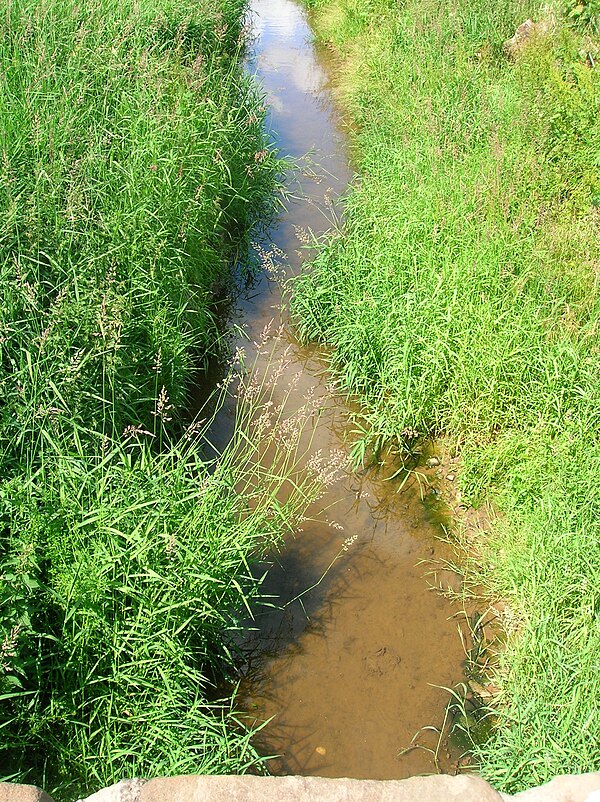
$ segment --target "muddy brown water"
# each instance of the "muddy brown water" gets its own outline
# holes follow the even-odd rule
[[[454,769],[457,754],[438,732],[444,725],[448,689],[463,680],[464,651],[459,633],[461,608],[430,588],[438,581],[453,582],[453,576],[428,575],[434,561],[448,556],[423,503],[418,480],[402,486],[379,470],[361,474],[351,473],[327,492],[325,512],[315,508],[303,527],[273,559],[263,590],[273,598],[273,606],[258,609],[253,631],[243,643],[246,674],[239,703],[256,722],[268,721],[256,740],[263,754],[277,755],[269,764],[273,773],[388,779]],[[345,134],[329,91],[326,54],[315,48],[304,11],[291,0],[253,0],[252,16],[256,39],[249,69],[256,72],[265,92],[273,138],[282,153],[299,160],[300,169],[290,174],[289,187],[294,199],[269,234],[277,249],[268,260],[287,275],[296,274],[310,253],[304,245],[306,229],[319,233],[331,228],[337,199],[352,178]],[[317,394],[320,410],[312,447],[326,453],[343,447],[349,409],[328,388],[323,356],[318,349],[298,346],[289,330],[282,340],[290,350],[282,387],[298,372],[296,395]],[[254,341],[270,319],[280,320],[281,290],[265,271],[238,305],[234,318]],[[222,438],[232,421],[221,418]]]

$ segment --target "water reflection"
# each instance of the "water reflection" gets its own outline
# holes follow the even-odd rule
[[[435,527],[427,522],[416,481],[399,490],[398,484],[372,474],[348,477],[330,489],[322,504],[333,504],[328,514],[312,509],[313,517],[274,560],[264,587],[284,608],[266,608],[258,614],[256,632],[244,642],[249,672],[244,703],[258,721],[276,717],[263,731],[264,751],[282,756],[271,764],[275,772],[366,778],[396,778],[437,770],[433,752],[419,749],[400,754],[422,727],[442,725],[447,694],[440,686],[450,686],[462,679],[463,651],[457,629],[458,608],[429,589],[421,560],[443,555],[442,546],[434,540]],[[288,275],[297,273],[305,256],[303,230],[321,232],[329,226],[333,200],[344,191],[351,176],[343,132],[327,89],[327,75],[314,49],[304,12],[290,0],[255,0],[252,8],[258,44],[249,68],[256,71],[270,103],[272,136],[283,153],[299,158],[311,151],[313,161],[294,177],[296,198],[271,232],[274,243],[286,258],[274,257]],[[295,394],[297,407],[309,391],[319,398],[319,416],[315,421],[314,446],[326,453],[342,446],[348,411],[329,391],[319,350],[300,347],[289,332],[277,348],[291,347],[287,372],[281,379],[283,396],[289,377],[301,371]],[[239,305],[236,322],[246,325],[252,341],[271,318],[279,318],[280,290],[264,275]],[[422,741],[435,751],[439,741],[432,731]],[[442,753],[438,755],[447,770],[451,761]]]

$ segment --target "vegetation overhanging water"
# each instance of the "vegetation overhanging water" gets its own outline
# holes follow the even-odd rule
[[[99,0],[83,5],[67,0],[11,1],[0,23],[2,182],[0,347],[2,396],[1,420],[0,662],[1,778],[34,782],[63,797],[82,795],[124,776],[245,770],[257,758],[228,704],[215,701],[213,678],[231,664],[230,637],[257,586],[247,564],[292,525],[317,487],[307,471],[296,477],[292,455],[277,453],[268,473],[253,460],[251,421],[260,414],[259,401],[248,396],[240,407],[237,433],[221,456],[210,458],[204,442],[209,421],[184,425],[181,411],[198,364],[214,353],[218,340],[215,300],[230,283],[232,257],[244,249],[250,228],[271,213],[276,162],[264,137],[262,98],[241,69],[245,4],[232,0],[209,4]],[[273,505],[278,487],[295,475],[285,503]]]
[[[347,200],[345,228],[327,239],[310,268],[296,282],[293,309],[302,336],[331,346],[330,367],[339,384],[364,404],[362,454],[391,441],[411,449],[415,436],[441,437],[462,456],[458,480],[463,504],[492,502],[497,514],[486,536],[464,537],[474,581],[503,603],[507,644],[495,673],[496,698],[490,706],[492,738],[474,748],[486,778],[509,792],[544,782],[555,774],[599,770],[600,675],[598,482],[600,478],[600,391],[598,266],[600,262],[600,73],[598,69],[600,9],[596,0],[545,3],[418,0],[400,4],[392,0],[310,0],[315,31],[337,58],[340,95],[355,128],[354,142],[361,179]]]
[[[207,420],[185,426],[179,414],[196,366],[215,349],[215,288],[229,281],[231,259],[255,222],[270,213],[276,163],[262,131],[263,102],[240,68],[245,5],[237,0],[203,4],[95,0],[84,7],[68,0],[15,1],[3,15],[0,45],[2,138],[0,367],[3,396],[1,419],[0,681],[2,777],[32,781],[69,797],[124,776],[246,770],[258,757],[230,709],[214,700],[213,679],[231,662],[230,637],[258,586],[247,567],[301,520],[308,502],[320,493],[318,474],[302,465],[302,423],[265,469],[251,432],[265,411],[241,383],[237,435],[217,459],[206,455]],[[445,435],[462,456],[461,492],[474,503],[489,497],[501,512],[485,540],[467,545],[477,558],[473,574],[506,603],[507,648],[496,679],[502,694],[492,710],[498,725],[490,742],[476,748],[485,774],[508,791],[543,781],[553,774],[598,768],[599,724],[598,530],[598,235],[600,124],[597,1],[540,8],[534,4],[371,0],[314,0],[315,27],[340,60],[340,89],[354,124],[362,179],[350,196],[343,233],[329,238],[296,288],[293,309],[304,337],[330,343],[333,375],[365,405],[363,452],[392,440],[411,447],[414,435]],[[509,60],[501,45],[528,16],[545,22]],[[273,448],[291,435],[287,425],[272,428]]]

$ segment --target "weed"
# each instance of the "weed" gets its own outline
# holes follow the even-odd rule
[[[344,230],[326,236],[312,265],[295,283],[292,307],[301,336],[331,345],[331,367],[341,388],[363,401],[365,442],[354,449],[360,456],[390,440],[403,444],[405,431],[434,436],[444,433],[463,446],[462,494],[473,502],[490,497],[502,512],[487,541],[479,545],[487,564],[477,579],[510,604],[519,623],[511,632],[499,671],[503,693],[492,740],[476,750],[484,774],[508,792],[543,782],[556,773],[598,770],[598,680],[597,574],[599,394],[598,197],[600,137],[600,74],[594,66],[597,42],[576,32],[558,7],[544,35],[532,39],[513,62],[505,59],[501,45],[527,17],[539,21],[543,9],[523,0],[510,3],[456,2],[361,3],[356,0],[315,0],[311,12],[318,34],[336,48],[340,66],[339,90],[357,126],[356,147],[361,177],[347,199]]]
[[[241,772],[258,761],[231,699],[219,700],[214,681],[232,665],[233,634],[260,589],[249,564],[295,523],[317,484],[295,465],[293,449],[284,451],[266,471],[254,456],[252,428],[263,399],[246,400],[239,428],[224,454],[208,458],[207,424],[182,425],[187,382],[219,339],[215,321],[216,300],[230,285],[232,260],[245,252],[250,226],[272,210],[277,160],[266,146],[262,128],[262,98],[241,70],[244,4],[236,0],[200,4],[165,0],[94,0],[84,6],[70,0],[14,0],[0,22],[0,206],[2,210],[0,269],[0,380],[3,398],[0,413],[0,628],[1,765],[3,777],[35,783],[69,798],[131,775]]]

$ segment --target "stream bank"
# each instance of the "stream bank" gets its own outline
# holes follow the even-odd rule
[[[492,681],[500,693],[490,709],[496,723],[486,744],[473,744],[483,775],[505,791],[517,791],[564,771],[589,771],[599,767],[600,717],[598,594],[600,555],[599,519],[600,351],[598,265],[600,261],[600,83],[597,3],[502,3],[424,0],[399,4],[386,0],[310,0],[311,16],[318,38],[334,52],[339,97],[354,126],[353,143],[360,177],[346,201],[344,230],[328,237],[295,286],[292,313],[304,342],[320,342],[329,348],[328,366],[338,386],[361,400],[366,448],[389,442],[412,447],[414,435],[440,437],[460,453],[462,469],[454,478],[464,504],[490,503],[499,513],[474,544],[473,577],[491,599],[504,599],[506,647]]]
[[[0,166],[0,386],[2,390],[0,432],[0,778],[42,784],[59,799],[74,799],[123,777],[215,771],[243,772],[257,759],[227,704],[210,704],[214,671],[231,661],[228,635],[258,584],[247,576],[248,559],[267,541],[271,544],[295,515],[266,515],[273,473],[262,479],[266,499],[254,499],[253,513],[231,485],[240,482],[240,449],[207,461],[200,427],[186,428],[181,412],[195,365],[215,350],[215,287],[224,285],[247,233],[271,208],[277,163],[265,140],[261,97],[241,69],[245,5],[237,0],[217,0],[209,6],[193,2],[96,0],[83,6],[75,0],[16,0],[4,7],[0,25],[0,124],[3,156]]]

